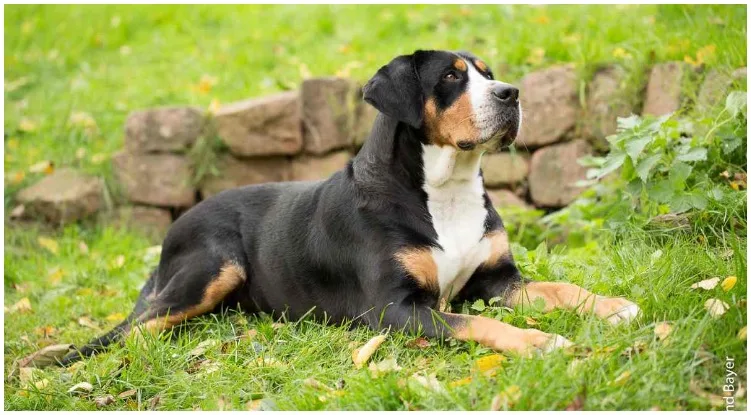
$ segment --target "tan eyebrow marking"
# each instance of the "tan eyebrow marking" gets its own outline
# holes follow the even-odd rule
[[[467,66],[466,62],[463,59],[457,58],[454,62],[453,66],[457,69],[461,71],[467,71]]]
[[[487,72],[488,71],[488,67],[486,63],[481,60],[477,59],[479,60],[475,60],[475,64],[479,70],[483,72]]]

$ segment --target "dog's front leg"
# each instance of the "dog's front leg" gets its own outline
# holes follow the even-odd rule
[[[486,317],[442,312],[423,306],[396,306],[392,304],[386,308],[379,319],[370,325],[375,329],[388,327],[416,334],[420,333],[435,338],[444,338],[451,337],[466,341],[475,341],[500,352],[513,352],[527,355],[536,351],[546,352],[558,348],[567,346],[571,344],[568,340],[558,335],[546,333],[535,329],[522,329]]]

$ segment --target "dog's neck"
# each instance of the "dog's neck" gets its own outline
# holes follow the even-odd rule
[[[425,183],[429,186],[435,188],[440,188],[450,182],[454,182],[469,181],[479,177],[480,167],[480,163],[482,152],[477,150],[469,151],[460,151],[453,147],[449,146],[423,145],[423,160],[425,175]]]
[[[461,151],[449,146],[429,145],[422,132],[383,114],[378,114],[369,136],[353,161],[353,170],[356,181],[372,183],[396,178],[400,184],[408,184],[421,189],[424,183],[433,188],[439,188],[449,183],[472,180],[479,177],[482,152],[478,150],[468,151]],[[384,177],[383,171],[390,171],[394,177]]]

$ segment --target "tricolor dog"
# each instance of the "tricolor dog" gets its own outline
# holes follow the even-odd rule
[[[496,350],[526,353],[569,345],[564,337],[532,329],[522,329],[485,317],[441,312],[438,304],[499,297],[510,307],[543,299],[546,311],[559,308],[594,314],[613,323],[633,320],[640,308],[625,299],[599,296],[570,283],[536,282],[525,279],[514,264],[504,226],[485,191],[480,166],[482,153],[499,151],[514,141],[522,121],[518,88],[494,79],[488,64],[468,52],[420,51],[396,58],[378,70],[363,89],[364,100],[380,111],[361,151],[342,169],[325,181],[277,183],[248,186],[225,191],[196,205],[173,224],[164,241],[160,261],[142,290],[132,314],[110,332],[68,356],[63,363],[75,361],[137,330],[156,333],[203,314],[236,305],[248,312],[284,313],[293,320],[309,313],[334,324],[350,320],[378,330],[388,327],[438,338],[451,337],[480,343]]]

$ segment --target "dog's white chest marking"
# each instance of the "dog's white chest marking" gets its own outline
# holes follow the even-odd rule
[[[423,145],[423,158],[425,177],[424,189],[428,197],[427,205],[441,248],[432,248],[432,255],[436,265],[441,299],[451,300],[462,288],[474,272],[490,256],[491,242],[484,236],[485,230],[484,226],[487,213],[484,206],[482,179],[479,174],[481,152],[460,152],[448,146],[440,147],[432,145]]]

